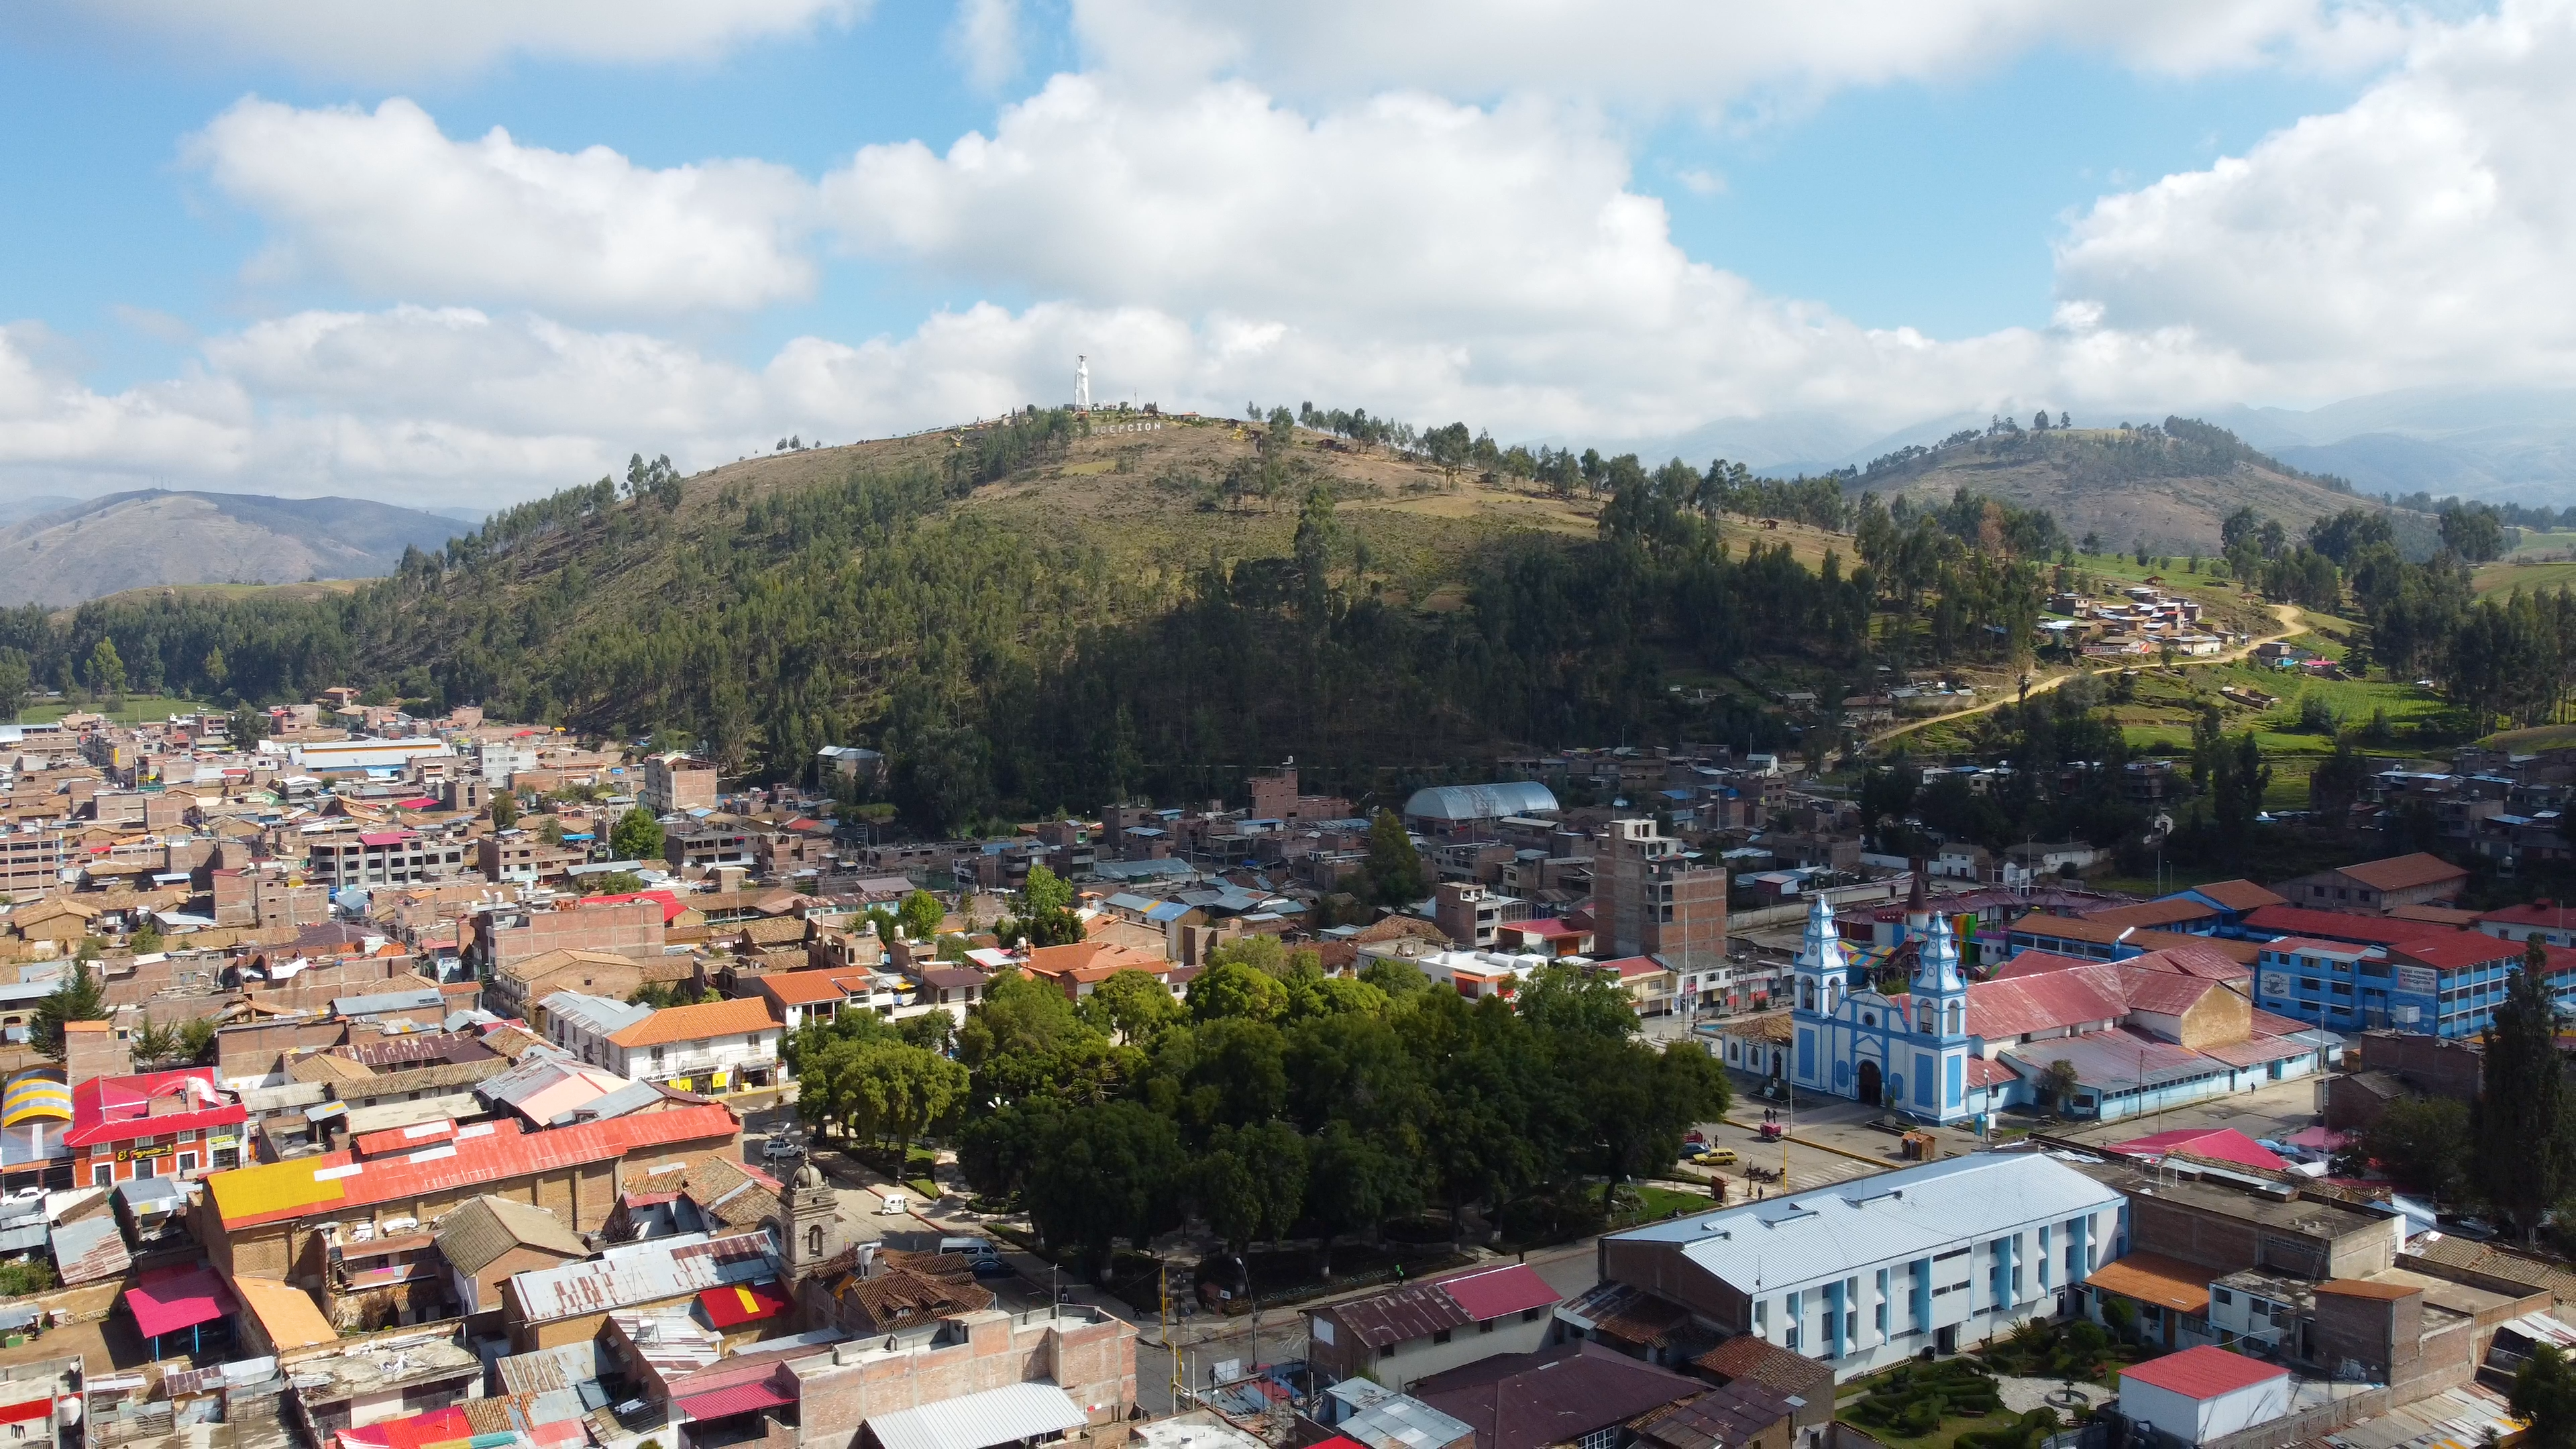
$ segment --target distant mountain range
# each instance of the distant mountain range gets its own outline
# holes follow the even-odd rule
[[[145,490],[84,500],[22,499],[0,515],[0,606],[28,604],[66,605],[130,589],[173,584],[265,583],[377,576],[392,572],[407,545],[431,550],[470,530],[475,514],[461,518],[356,499],[333,497],[292,499],[246,494]],[[31,516],[24,508],[40,504],[55,505]]]
[[[2576,504],[2576,389],[2423,388],[2358,397],[2308,411],[2248,407],[2136,410],[2133,421],[2160,421],[2168,410],[2217,424],[2293,468],[2340,477],[2367,494],[2417,492],[2558,507]],[[1722,421],[1639,449],[1655,457],[1678,455],[1695,463],[1720,455],[1743,460],[1769,476],[1785,476],[1861,466],[1906,446],[1931,444],[1960,429],[1985,427],[1986,415],[1961,413],[1922,421],[1876,436],[1823,414]],[[2078,426],[2105,426],[2120,418],[2080,416]]]

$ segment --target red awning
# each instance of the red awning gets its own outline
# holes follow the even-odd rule
[[[40,1397],[22,1403],[0,1406],[0,1423],[17,1423],[46,1417],[54,1411],[54,1401],[49,1397]]]
[[[773,1377],[679,1399],[677,1405],[692,1421],[704,1421],[741,1413],[793,1404],[797,1402],[796,1397],[778,1387]]]
[[[212,1269],[201,1265],[155,1269],[142,1275],[137,1286],[123,1295],[129,1310],[133,1312],[139,1332],[148,1339],[227,1317],[233,1310],[228,1292]]]
[[[786,1310],[789,1304],[775,1279],[708,1289],[698,1295],[701,1306],[705,1309],[710,1326],[722,1330],[772,1317]]]

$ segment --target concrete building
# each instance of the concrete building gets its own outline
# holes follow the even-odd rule
[[[2363,912],[2383,912],[2401,906],[2451,900],[2467,884],[2470,872],[2430,854],[2418,853],[2321,871],[2281,883],[2274,888],[2292,907]]]
[[[992,1309],[958,1314],[890,1334],[850,1342],[788,1365],[799,1407],[798,1449],[858,1449],[864,1441],[880,1449],[912,1449],[920,1440],[902,1437],[902,1414],[936,1404],[971,1411],[985,1394],[1021,1387],[1051,1387],[1089,1424],[1108,1425],[1123,1419],[1136,1398],[1134,1326],[1088,1305],[1067,1305],[1015,1314]],[[882,1431],[893,1420],[894,1440]]]
[[[567,991],[556,993],[542,1001],[549,1039],[584,1060],[635,1080],[660,1083],[681,1091],[720,1092],[773,1084],[781,1068],[779,1046],[783,1030],[765,998],[754,996],[657,1010]]]
[[[1647,1290],[1685,1309],[1711,1336],[1745,1334],[1832,1365],[1838,1379],[1851,1378],[1931,1349],[1946,1354],[2036,1317],[2060,1317],[2092,1270],[2116,1256],[2124,1195],[2047,1156],[1980,1154],[1905,1169],[1605,1236],[1599,1242],[1601,1277]]]
[[[1647,819],[1614,819],[1596,852],[1593,875],[1596,954],[1603,957],[1652,956],[1677,973],[1691,973],[1725,965],[1727,937],[1727,872],[1707,865]]]

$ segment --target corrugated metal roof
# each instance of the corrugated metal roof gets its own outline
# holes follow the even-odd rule
[[[515,1275],[510,1281],[529,1322],[540,1323],[688,1297],[711,1287],[775,1276],[774,1248],[766,1229],[713,1240],[702,1238],[656,1240],[612,1249],[601,1259]]]
[[[68,1285],[121,1276],[131,1265],[131,1257],[114,1218],[105,1214],[59,1225],[52,1230],[52,1249],[60,1278]]]
[[[570,1388],[598,1378],[604,1366],[599,1341],[595,1338],[573,1344],[500,1358],[495,1366],[505,1390],[512,1393],[540,1393]]]
[[[1088,1417],[1059,1386],[1042,1382],[1027,1382],[868,1418],[866,1423],[884,1449],[981,1449],[1082,1427]]]
[[[1472,1426],[1407,1395],[1388,1393],[1377,1397],[1335,1427],[1341,1435],[1371,1449],[1433,1449],[1473,1439]]]
[[[1975,1154],[1682,1218],[1617,1234],[1620,1239],[1680,1243],[1694,1263],[1730,1284],[1776,1291],[1839,1278],[1864,1266],[1905,1261],[1967,1242],[1990,1239],[2023,1224],[2119,1209],[2124,1196],[2062,1163],[2037,1155]]]
[[[1431,787],[1416,791],[1406,802],[1401,814],[1409,818],[1459,821],[1554,813],[1560,806],[1546,786],[1532,782],[1509,782],[1483,785]]]
[[[1475,1321],[1454,1299],[1430,1284],[1416,1283],[1363,1298],[1349,1300],[1318,1310],[1317,1316],[1329,1316],[1368,1347],[1378,1349],[1466,1326]]]
[[[429,1160],[395,1159],[363,1164],[340,1152],[217,1173],[206,1179],[226,1229],[294,1217],[327,1203],[356,1206],[439,1193],[580,1164],[612,1160],[647,1149],[738,1137],[740,1124],[727,1107],[709,1103],[518,1136],[497,1130],[469,1139],[464,1128],[449,1155]]]

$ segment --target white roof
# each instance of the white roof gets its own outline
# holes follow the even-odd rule
[[[1050,1383],[1026,1382],[869,1418],[866,1422],[884,1449],[980,1449],[1083,1427],[1088,1418],[1062,1389]]]
[[[1772,1291],[1839,1278],[1860,1267],[1906,1261],[2007,1234],[2024,1227],[2121,1207],[2123,1195],[2064,1164],[2036,1154],[1981,1153],[1877,1175],[1616,1234],[1620,1239],[1681,1243],[1689,1260],[1738,1289]]]

